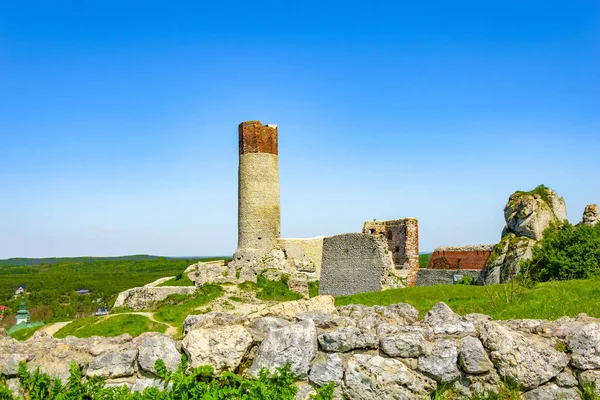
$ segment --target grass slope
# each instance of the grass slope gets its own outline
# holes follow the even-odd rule
[[[171,280],[166,281],[159,285],[157,285],[161,287],[166,286],[194,286],[194,282],[190,280],[188,276],[184,273],[179,280],[175,277],[170,279]]]
[[[408,303],[417,308],[422,316],[438,302],[442,301],[449,305],[454,311],[462,315],[470,313],[481,313],[489,315],[496,319],[519,319],[523,318],[544,319],[556,319],[565,315],[573,317],[582,312],[594,317],[600,317],[600,278],[584,280],[558,281],[541,283],[530,289],[525,289],[511,302],[507,302],[504,296],[506,285],[494,285],[487,288],[480,286],[452,285],[445,285],[426,287],[414,287],[403,289],[393,289],[380,292],[364,293],[336,298],[336,306],[352,304],[379,305],[388,305],[398,303]]]
[[[152,331],[164,333],[167,329],[167,325],[152,321],[147,317],[142,315],[128,314],[123,314],[107,318],[103,317],[90,317],[78,319],[72,322],[59,330],[54,336],[57,338],[64,338],[70,335],[82,338],[96,336],[112,337],[127,333],[134,337],[138,336],[143,333]]]

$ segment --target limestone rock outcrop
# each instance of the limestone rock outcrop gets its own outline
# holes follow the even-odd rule
[[[160,301],[163,300],[172,294],[178,294],[189,295],[195,293],[197,287],[191,286],[161,286],[156,287],[148,286],[138,287],[126,290],[126,291],[119,293],[113,307],[115,308],[122,307],[129,308],[135,310],[141,310],[150,308]]]
[[[599,208],[597,204],[593,204],[586,206],[586,207],[584,211],[582,221],[581,223],[587,225],[593,226],[597,224],[600,219],[600,215]]]
[[[486,269],[486,282],[490,284],[508,281],[518,274],[521,262],[532,257],[532,247],[543,238],[544,231],[553,224],[560,224],[567,219],[566,207],[564,199],[550,189],[542,185],[530,192],[515,192],[510,198],[504,210],[504,214],[506,225],[502,233],[502,238],[499,244],[495,246],[487,262]]]

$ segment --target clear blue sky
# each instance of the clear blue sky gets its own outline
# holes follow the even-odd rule
[[[439,246],[498,242],[503,225],[503,208],[510,193],[545,183],[566,198],[570,221],[579,222],[585,204],[600,202],[600,4],[596,1],[338,1],[208,2],[194,1],[31,1],[3,0],[0,7],[0,257],[149,254],[174,255],[231,255],[237,243],[237,123],[251,118],[279,125],[282,221],[284,237],[306,237],[360,231],[365,220],[418,217],[422,252]]]

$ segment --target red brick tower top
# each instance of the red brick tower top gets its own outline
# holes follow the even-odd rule
[[[239,147],[240,155],[250,153],[268,153],[278,155],[278,131],[276,125],[269,125],[263,126],[259,120],[242,122],[239,126]]]

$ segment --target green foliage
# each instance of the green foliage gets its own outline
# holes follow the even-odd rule
[[[124,333],[128,333],[135,337],[145,332],[159,332],[164,333],[168,327],[164,324],[158,323],[151,320],[147,316],[132,314],[123,314],[107,317],[91,317],[78,319],[60,329],[55,335],[56,338],[63,338],[70,335],[82,338],[90,337],[95,335],[99,336],[108,337],[118,336]]]
[[[309,281],[308,283],[309,297],[311,298],[315,297],[319,295],[320,283],[320,281]]]
[[[547,204],[550,204],[549,193],[550,188],[546,187],[545,185],[541,184],[536,187],[536,188],[532,190],[527,192],[523,191],[519,191],[515,192],[515,194],[522,195],[530,195],[534,196],[536,195],[543,199]]]
[[[432,253],[429,253],[425,254],[420,254],[419,257],[419,268],[427,268],[430,260],[432,256]]]
[[[465,275],[455,284],[464,285],[474,285],[476,282],[475,278],[469,275]]]
[[[106,388],[103,380],[96,378],[84,380],[80,369],[76,363],[72,362],[70,368],[71,373],[65,386],[59,379],[51,380],[46,374],[40,373],[38,369],[31,374],[24,363],[20,363],[18,377],[27,399],[36,400],[102,399],[111,400],[165,400],[198,399],[212,400],[223,399],[256,400],[292,400],[297,392],[294,375],[290,371],[289,364],[272,374],[264,369],[260,371],[257,379],[249,379],[227,372],[220,377],[215,377],[212,367],[203,367],[195,368],[188,374],[188,364],[186,358],[182,356],[182,361],[176,372],[169,372],[161,359],[156,362],[157,375],[163,380],[163,391],[153,387],[145,389],[142,393],[130,393],[125,385],[119,388]],[[320,400],[331,400],[333,396],[333,384],[319,389],[313,399]],[[13,398],[5,383],[0,380],[0,400],[12,400]]]
[[[570,346],[564,342],[562,341],[557,341],[555,345],[555,350],[568,354],[572,353],[572,350]]]
[[[43,325],[39,325],[41,326],[37,326],[18,330],[10,334],[11,337],[17,340],[22,341],[26,340],[32,336],[36,331],[43,327]]]
[[[200,260],[208,261],[214,259],[170,259],[152,256],[129,256],[116,258],[96,258],[86,257],[70,259],[20,259],[0,260],[0,304],[8,305],[15,313],[19,306],[13,297],[14,289],[25,284],[29,293],[26,298],[28,308],[32,311],[32,320],[48,322],[55,321],[64,321],[93,314],[101,306],[110,307],[118,293],[130,288],[144,285],[165,276],[173,276],[181,273],[191,264]],[[79,295],[74,292],[80,289],[89,289],[92,295]],[[47,307],[47,312],[36,318],[37,307]]]
[[[160,286],[194,286],[194,282],[190,280],[188,276],[184,274],[180,273],[175,277],[168,280],[159,285]]]
[[[333,399],[335,387],[332,381],[330,383],[324,386],[320,387],[316,389],[317,393],[310,396],[310,399],[315,400],[329,400]]]
[[[567,222],[559,226],[552,226],[545,231],[542,241],[534,247],[532,259],[522,262],[521,270],[529,273],[532,279],[540,281],[578,279],[588,278],[600,274],[600,223],[595,226],[582,225],[574,226]]]
[[[205,305],[224,294],[221,285],[206,284],[198,288],[194,294],[186,296],[187,295],[175,294],[171,295],[154,307],[156,311],[153,316],[159,321],[165,322],[177,327],[181,328],[186,317],[191,314],[197,313],[196,309],[201,306]]]
[[[540,283],[532,287],[522,286],[518,301],[506,302],[495,308],[488,291],[494,296],[504,297],[511,284],[494,285],[488,286],[443,285],[424,287],[410,287],[402,289],[392,289],[379,292],[363,293],[336,298],[336,305],[363,304],[370,306],[377,305],[389,305],[397,303],[408,303],[417,308],[422,316],[438,302],[442,301],[449,305],[454,311],[462,315],[470,313],[481,313],[490,315],[495,319],[519,319],[523,318],[544,319],[556,319],[566,315],[574,317],[581,313],[586,313],[594,317],[600,317],[600,277],[584,280],[558,281]]]
[[[505,380],[504,383],[497,392],[485,392],[475,393],[467,397],[461,395],[451,384],[441,384],[436,390],[431,393],[430,398],[433,400],[456,400],[460,399],[467,400],[521,400],[521,391],[519,387],[510,382]]]
[[[585,400],[600,400],[600,395],[597,394],[597,389],[596,382],[585,382],[581,385],[582,395],[582,399]]]
[[[284,279],[278,282],[269,280],[260,275],[257,280],[257,289],[256,298],[267,301],[289,301],[302,299],[304,297],[297,292],[291,291],[283,281]],[[282,275],[283,278],[286,275]]]

